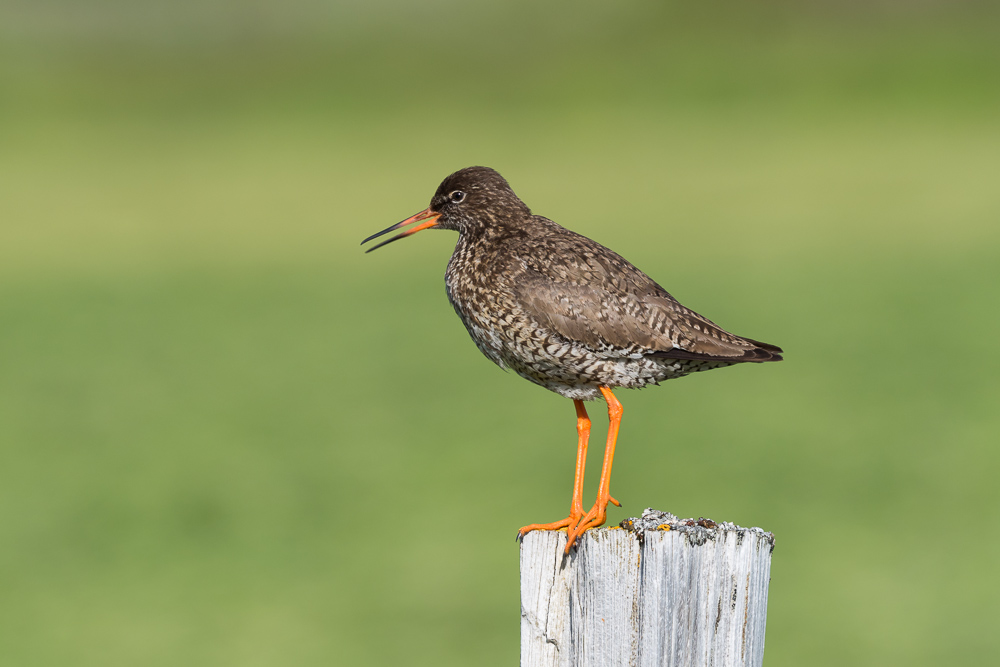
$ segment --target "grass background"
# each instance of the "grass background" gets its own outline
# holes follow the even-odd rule
[[[615,469],[613,523],[648,506],[766,528],[777,534],[769,602],[767,665],[983,664],[1000,655],[998,491],[1000,214],[1000,58],[995,9],[984,3],[720,3],[640,2],[380,3],[6,0],[0,9],[0,658],[3,665],[512,665],[518,656],[517,526],[562,517],[569,499],[575,442],[571,402],[501,372],[478,354],[447,304],[440,281],[455,238],[431,232],[364,257],[359,239],[423,208],[443,176],[471,163],[496,167],[533,209],[615,248],[693,307],[734,331],[784,346],[786,363],[701,374],[650,391],[621,393],[626,412]],[[594,403],[595,430],[607,422]]]

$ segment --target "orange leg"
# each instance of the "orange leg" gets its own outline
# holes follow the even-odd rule
[[[620,423],[623,412],[622,406],[613,394],[610,388],[602,386],[600,390],[608,404],[609,420],[608,436],[602,470],[596,502],[587,514],[578,522],[568,528],[568,536],[565,552],[568,553],[578,537],[587,529],[603,525],[606,519],[606,506],[610,502],[617,506],[621,505],[609,494],[610,477],[615,447]]]
[[[548,524],[533,524],[525,526],[519,529],[517,539],[522,539],[525,534],[533,530],[556,530],[562,528],[572,529],[583,518],[584,512],[582,505],[582,497],[584,474],[591,423],[582,400],[574,400],[577,415],[578,449],[570,514],[567,518]]]

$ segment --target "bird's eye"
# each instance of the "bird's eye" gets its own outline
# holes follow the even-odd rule
[[[460,203],[465,200],[466,195],[464,191],[457,190],[450,193],[449,197],[452,203]]]

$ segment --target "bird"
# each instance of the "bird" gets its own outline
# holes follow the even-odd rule
[[[567,530],[566,555],[586,530],[605,524],[607,504],[621,505],[610,493],[610,476],[623,409],[613,390],[619,388],[642,388],[692,373],[739,364],[782,361],[781,347],[732,334],[677,301],[665,289],[614,251],[545,217],[533,213],[498,172],[488,167],[474,166],[455,171],[438,186],[428,208],[363,240],[363,244],[399,229],[405,230],[365,250],[369,252],[429,228],[458,231],[458,239],[445,273],[446,295],[479,350],[497,365],[573,401],[577,418],[577,454],[570,513],[563,520],[522,526],[515,537],[520,541],[530,530]],[[602,398],[608,406],[609,425],[597,496],[591,509],[584,511],[582,492],[591,424],[584,402]]]

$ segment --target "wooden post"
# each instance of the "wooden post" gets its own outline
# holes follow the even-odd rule
[[[761,666],[763,658],[767,596],[773,535],[758,528],[742,528],[730,523],[715,523],[707,519],[681,520],[671,514],[647,509],[640,518],[626,520],[620,528],[591,529],[581,536],[576,550],[564,559],[565,531],[538,531],[527,534],[521,546],[521,667],[577,667],[642,666],[710,667]]]

